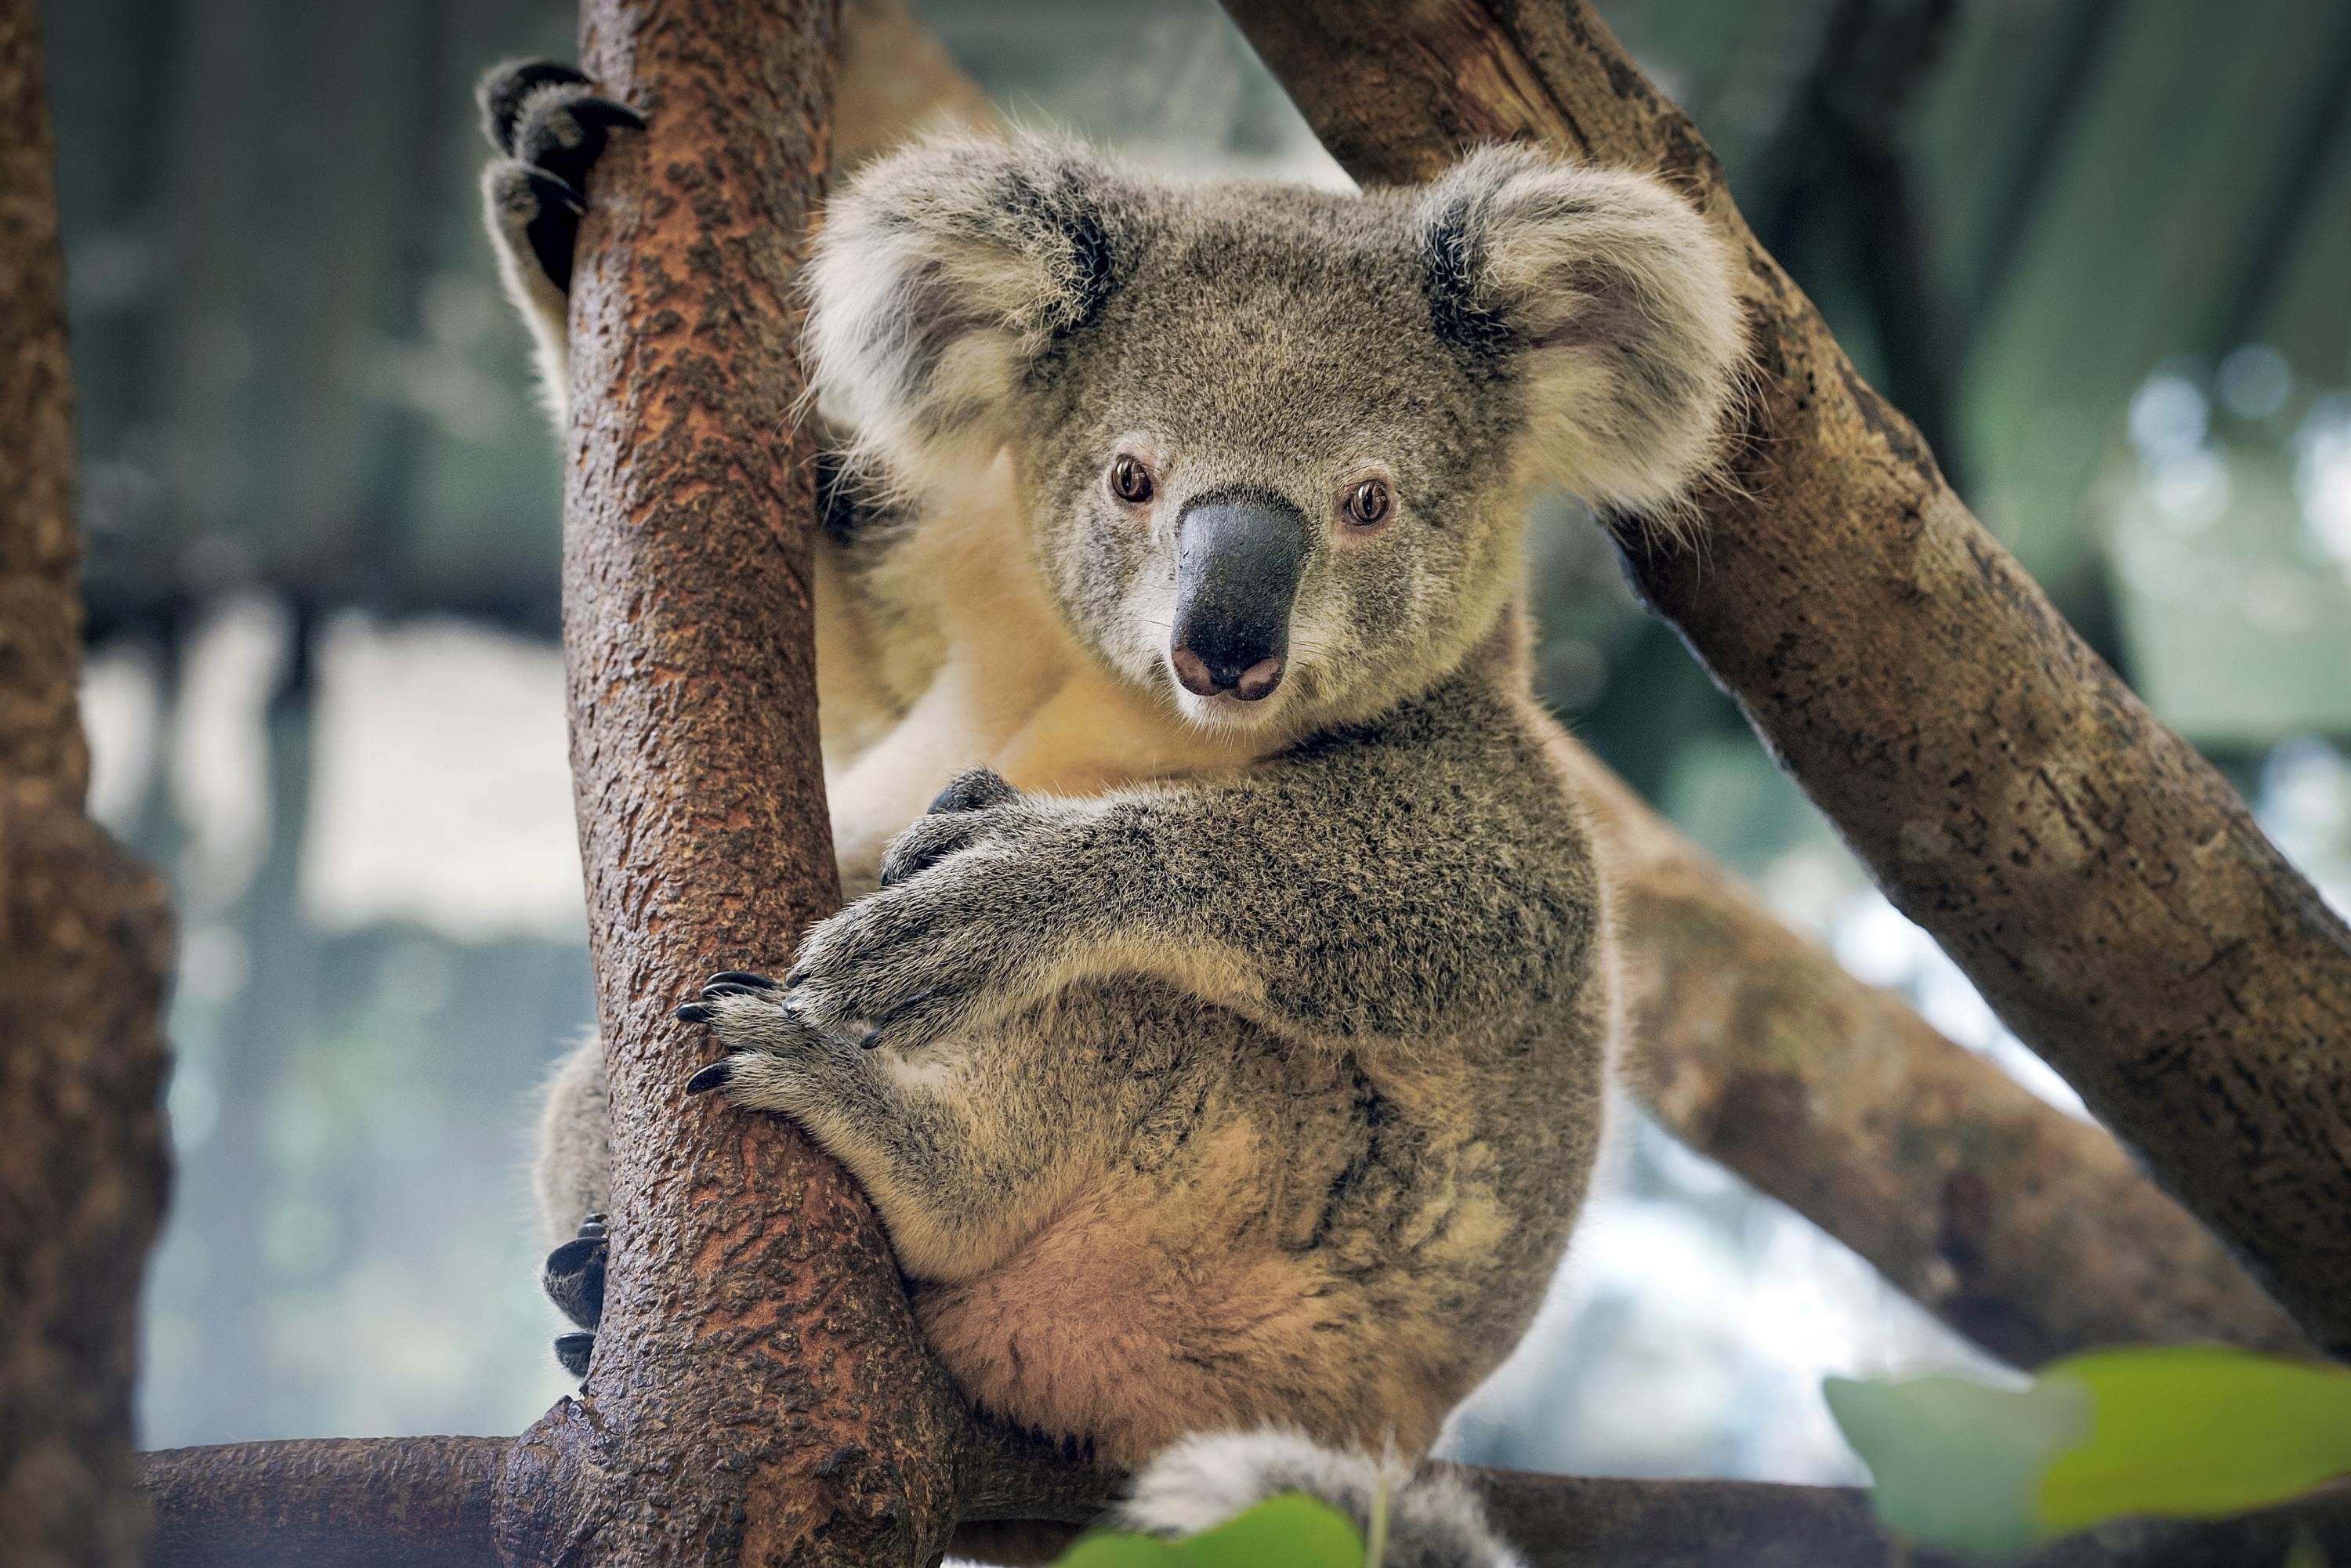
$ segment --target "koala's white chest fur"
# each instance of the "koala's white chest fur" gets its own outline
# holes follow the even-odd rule
[[[868,590],[925,621],[926,633],[883,653],[841,601],[847,592],[838,564],[820,555],[817,634],[834,839],[847,892],[868,889],[888,841],[923,812],[943,781],[967,768],[988,766],[1020,790],[1080,797],[1144,779],[1221,772],[1247,765],[1270,747],[1267,737],[1223,738],[1186,723],[1163,694],[1141,692],[1110,674],[1071,636],[1038,579],[1006,459],[999,459],[955,498],[926,513],[921,528],[876,570]]]

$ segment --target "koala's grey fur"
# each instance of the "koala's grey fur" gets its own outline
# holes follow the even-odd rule
[[[1359,1449],[1327,1448],[1294,1432],[1267,1429],[1189,1437],[1161,1455],[1136,1476],[1119,1521],[1124,1528],[1176,1538],[1199,1533],[1270,1498],[1300,1491],[1337,1505],[1367,1534],[1383,1493],[1389,1527],[1382,1568],[1523,1568],[1523,1560],[1491,1532],[1479,1500],[1456,1476],[1440,1469],[1417,1466],[1392,1451],[1377,1458]]]
[[[1590,1177],[1617,1020],[1607,894],[1530,681],[1519,572],[1528,490],[1563,482],[1605,508],[1666,510],[1709,465],[1741,340],[1724,256],[1698,219],[1655,183],[1504,149],[1477,152],[1429,188],[1355,194],[1150,180],[1071,147],[1027,140],[929,141],[871,164],[832,204],[810,272],[808,340],[821,404],[869,497],[820,548],[818,633],[838,849],[853,903],[807,935],[785,988],[739,976],[685,1010],[727,1045],[726,1094],[795,1117],[872,1193],[941,1360],[979,1405],[1134,1468],[1189,1433],[1267,1425],[1288,1433],[1178,1448],[1144,1476],[1133,1509],[1151,1528],[1188,1529],[1294,1477],[1352,1507],[1369,1494],[1373,1462],[1313,1446],[1424,1454],[1447,1414],[1516,1343],[1554,1270]],[[1175,679],[1169,630],[1189,508],[1230,495],[1301,523],[1302,549],[1280,686],[1261,703],[1196,693]],[[585,1052],[556,1081],[541,1184],[557,1237],[599,1208],[601,1079]],[[1397,1491],[1400,1563],[1510,1563],[1464,1493],[1426,1477]],[[1367,478],[1390,487],[1392,514],[1358,529],[1342,510]],[[1124,454],[1150,474],[1147,501],[1121,500],[1103,475]],[[493,183],[492,226],[516,272],[517,222]]]

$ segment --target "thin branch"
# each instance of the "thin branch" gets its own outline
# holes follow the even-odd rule
[[[158,1542],[150,1568],[229,1568],[283,1563],[311,1568],[500,1568],[492,1523],[499,1475],[514,1441],[504,1437],[434,1437],[301,1440],[196,1447],[145,1455],[142,1482],[153,1511]]]
[[[1683,187],[1738,251],[1757,371],[1735,488],[1711,496],[1702,549],[1681,549],[1630,526],[1623,536],[1627,572],[1658,612],[1673,622],[1899,906],[1937,937],[2014,1031],[2059,1070],[2168,1191],[2227,1242],[2323,1348],[2351,1353],[2351,933],[2269,842],[2222,777],[2159,722],[2079,640],[2022,570],[1953,495],[1912,427],[1858,377],[1813,309],[1740,221],[1716,159],[1686,117],[1649,84],[1584,1],[1475,0],[1441,7],[1356,6],[1346,0],[1228,0],[1228,6],[1340,162],[1366,181],[1426,179],[1475,141],[1528,136],[1604,163],[1658,170]]]

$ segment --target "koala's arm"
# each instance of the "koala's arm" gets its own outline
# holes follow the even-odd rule
[[[616,127],[642,128],[643,120],[626,106],[600,96],[581,73],[554,61],[507,61],[486,73],[476,89],[485,132],[498,153],[483,172],[485,214],[504,287],[532,335],[543,400],[559,431],[565,424],[568,392],[568,297],[587,173]]]
[[[1502,698],[1454,690],[1409,707],[1372,732],[1318,742],[1228,781],[1169,781],[1078,801],[1018,795],[989,774],[967,775],[891,848],[881,890],[814,929],[801,951],[787,1007],[832,1039],[911,1048],[1043,998],[1081,979],[1130,973],[1163,978],[1291,1038],[1326,1043],[1410,1045],[1462,1036],[1569,1001],[1589,970],[1603,894],[1583,833]]]

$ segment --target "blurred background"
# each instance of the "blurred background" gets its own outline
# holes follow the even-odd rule
[[[80,399],[97,814],[171,872],[183,921],[171,1108],[180,1176],[150,1288],[142,1442],[520,1429],[560,1393],[523,1173],[532,1088],[591,1014],[557,643],[558,465],[478,222],[472,79],[505,55],[571,56],[575,10],[562,0],[50,0],[46,6]],[[1919,423],[1967,499],[2159,713],[2215,758],[2338,907],[2351,901],[2351,8],[2325,0],[2147,5],[2097,0],[1601,0],[1600,10],[1724,156],[1741,204],[1871,378]],[[1633,1128],[1528,1345],[1456,1422],[1458,1453],[1529,1468],[1811,1480],[1856,1477],[1816,1396],[1821,1374],[1965,1363],[1972,1354],[1812,1227],[1647,1126]],[[2080,1113],[1924,936],[1885,903],[1676,642],[1629,601],[1604,541],[1564,502],[1543,507],[1534,542],[1546,695],[1604,758],[1867,980],[1906,989],[1941,1029]],[[917,7],[999,105],[1169,169],[1342,179],[1219,11],[1199,0],[930,0]]]

